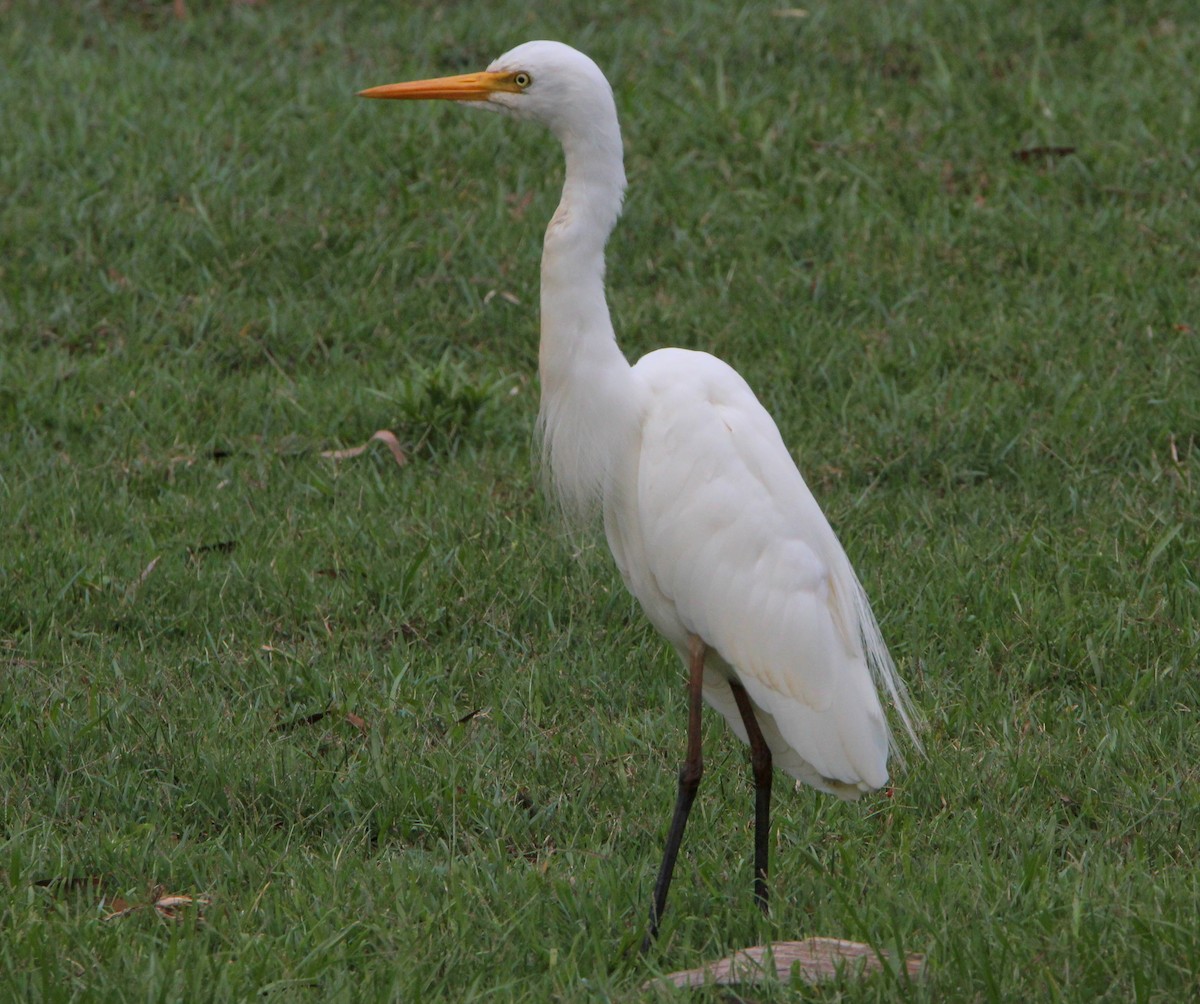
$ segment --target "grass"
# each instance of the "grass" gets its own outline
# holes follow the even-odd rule
[[[185,23],[156,3],[44,5],[17,0],[0,7],[0,692],[0,985],[23,1000],[636,1000],[644,978],[769,939],[834,934],[929,956],[925,985],[884,978],[807,992],[814,999],[1177,1001],[1197,996],[1200,709],[1200,295],[1196,52],[1200,19],[1187,3],[815,3],[788,14],[781,5],[559,3],[552,13],[524,5],[191,2]],[[351,96],[368,84],[481,67],[512,43],[557,36],[591,52],[614,80],[628,151],[631,198],[609,252],[612,311],[631,357],[665,343],[715,350],[742,371],[773,412],[863,577],[927,725],[927,753],[896,772],[894,794],[850,806],[783,786],[776,806],[773,917],[750,909],[749,771],[736,739],[706,718],[708,765],[658,948],[643,962],[622,953],[640,934],[683,746],[681,672],[622,589],[599,538],[554,532],[531,465],[539,233],[557,198],[558,150],[539,132],[455,109],[369,105]],[[348,461],[323,456],[392,428],[413,454],[402,469],[381,444]],[[164,892],[196,899],[166,918],[148,904]]]

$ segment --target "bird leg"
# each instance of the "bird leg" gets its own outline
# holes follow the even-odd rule
[[[677,798],[660,868],[656,882],[648,929],[642,943],[642,951],[646,952],[658,932],[658,923],[664,910],[675,863],[690,810],[698,789],[703,769],[701,742],[701,716],[703,675],[707,645],[694,635],[690,640],[689,653],[687,756],[679,770]]]
[[[748,736],[755,791],[755,841],[754,894],[756,901],[765,914],[768,904],[768,889],[767,884],[769,849],[769,822],[772,776],[772,754],[764,739],[746,691],[738,682],[732,682],[731,689]]]

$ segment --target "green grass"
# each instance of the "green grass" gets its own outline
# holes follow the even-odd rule
[[[929,956],[924,986],[884,978],[812,992],[817,999],[1180,1001],[1200,994],[1200,727],[1200,211],[1197,196],[1200,17],[1189,3],[820,2],[784,18],[781,4],[382,4],[190,2],[186,24],[159,3],[34,4],[0,4],[0,983],[24,1000],[634,1000],[645,978],[772,938],[835,935]],[[599,538],[555,532],[531,462],[540,232],[557,199],[558,151],[539,131],[457,109],[356,102],[362,86],[476,68],[526,37],[559,37],[591,52],[611,76],[623,118],[631,191],[608,265],[614,318],[630,357],[666,343],[713,350],[738,367],[769,405],[859,569],[927,725],[927,754],[894,773],[895,794],[850,805],[780,784],[775,824],[773,917],[756,917],[750,902],[750,788],[743,749],[706,716],[707,770],[659,945],[644,962],[622,954],[642,927],[684,742],[681,670],[623,591]],[[392,428],[414,454],[403,469],[380,444],[352,461],[321,457]],[[167,920],[146,905],[155,890],[208,899]],[[1076,147],[1071,156],[1013,154],[1048,145]]]

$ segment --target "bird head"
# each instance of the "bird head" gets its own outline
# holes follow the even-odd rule
[[[588,56],[562,43],[551,41],[531,41],[518,46],[493,61],[485,71],[374,87],[360,92],[359,96],[370,98],[413,100],[429,99],[459,101],[543,123],[560,137],[605,114],[614,115],[611,89],[602,72]]]

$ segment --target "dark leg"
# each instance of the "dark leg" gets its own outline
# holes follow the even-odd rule
[[[745,689],[739,683],[732,683],[731,688],[746,730],[751,750],[751,760],[755,789],[755,870],[754,895],[759,906],[765,913],[768,903],[769,820],[772,776],[772,759],[771,752],[764,739]]]
[[[677,798],[661,865],[656,882],[648,929],[642,944],[642,951],[646,952],[658,932],[658,923],[664,910],[675,863],[690,810],[698,788],[702,773],[701,728],[702,685],[706,646],[697,638],[692,638],[691,644],[688,689],[688,711],[687,756],[679,770]]]

